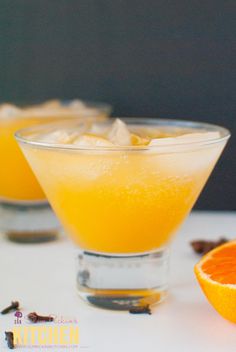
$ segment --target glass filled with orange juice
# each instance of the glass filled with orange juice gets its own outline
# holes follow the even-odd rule
[[[59,224],[49,206],[43,191],[32,171],[25,159],[14,137],[14,133],[19,129],[26,127],[47,123],[58,120],[85,119],[86,121],[103,120],[108,116],[110,107],[104,104],[86,103],[76,100],[65,102],[61,102],[57,100],[52,100],[41,104],[21,107],[10,104],[4,104],[0,105],[0,160],[1,164],[0,181],[0,230],[6,233],[9,238],[16,241],[25,242],[45,241],[56,238],[58,232]]]
[[[192,208],[222,152],[229,137],[229,132],[224,128],[209,124],[172,120],[130,118],[112,120],[91,124],[75,121],[52,124],[19,131],[16,136],[24,154],[39,180],[41,185],[51,204],[68,234],[79,248],[77,282],[78,293],[88,302],[101,307],[115,309],[130,309],[130,307],[157,303],[164,298],[167,290],[168,248],[170,241]]]

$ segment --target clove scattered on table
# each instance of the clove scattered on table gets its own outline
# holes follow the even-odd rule
[[[1,315],[2,313],[3,315],[8,313],[12,311],[15,311],[19,309],[19,302],[17,301],[12,301],[11,304],[12,305],[10,305],[1,311]]]
[[[29,313],[28,316],[27,316],[30,321],[34,323],[41,322],[51,322],[55,319],[51,316],[41,316],[36,313],[37,312],[31,312],[33,313]]]
[[[5,332],[5,339],[7,342],[8,348],[10,349],[14,349],[15,345],[14,347],[14,336],[13,332],[9,331]]]
[[[201,240],[197,240],[190,242],[191,247],[193,248],[194,252],[198,254],[203,255],[207,253],[213,249],[229,241],[225,238],[220,238],[219,240],[213,241]]]

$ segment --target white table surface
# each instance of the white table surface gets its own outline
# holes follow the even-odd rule
[[[172,246],[170,285],[170,294],[166,301],[155,308],[152,315],[134,315],[124,312],[107,311],[89,306],[78,298],[75,288],[75,258],[76,250],[70,241],[64,237],[58,241],[44,244],[30,245],[22,245],[8,242],[2,235],[0,241],[0,308],[4,308],[12,300],[20,300],[23,314],[35,311],[39,313],[48,313],[60,316],[77,319],[80,333],[80,348],[46,348],[40,349],[24,347],[23,351],[39,350],[47,351],[78,350],[92,352],[111,352],[129,351],[141,352],[145,351],[178,352],[236,352],[236,325],[232,324],[220,317],[206,300],[195,279],[193,272],[193,267],[199,257],[192,252],[189,243],[192,239],[205,238],[216,239],[220,236],[236,237],[236,212],[194,212],[187,220],[177,236]],[[10,329],[13,325],[13,313],[5,316],[0,316],[0,351],[8,350],[4,338],[4,331]]]

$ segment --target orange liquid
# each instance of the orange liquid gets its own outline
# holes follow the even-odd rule
[[[22,128],[38,124],[43,120],[39,118],[24,118],[0,119],[0,160],[2,165],[0,175],[0,197],[9,200],[29,200],[29,201],[46,199],[44,193],[38,183],[30,167],[24,157],[14,137],[14,133],[18,130]]]
[[[85,249],[97,252],[116,253],[130,253],[150,251],[166,244],[170,239],[191,209],[211,172],[223,148],[223,144],[199,150],[168,154],[161,154],[150,152],[125,152],[65,151],[38,149],[22,144],[25,154],[37,175],[55,211],[66,229],[76,244]]]
[[[44,111],[41,117],[39,113],[37,115],[33,116],[22,117],[18,116],[14,118],[0,118],[0,161],[2,166],[0,174],[0,197],[7,200],[24,201],[29,201],[44,200],[46,197],[35,176],[25,158],[14,137],[15,132],[18,130],[36,125],[48,123],[56,121],[60,118],[60,121],[66,120],[72,118],[79,118],[79,114],[75,112],[67,115],[62,115],[62,117],[54,116],[51,114],[46,116]],[[103,112],[102,114],[96,115],[96,120],[102,120],[107,119]]]

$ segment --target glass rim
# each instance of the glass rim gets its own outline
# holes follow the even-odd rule
[[[51,143],[29,139],[24,136],[25,133],[36,132],[55,126],[59,126],[63,124],[74,123],[86,124],[86,121],[77,120],[75,119],[68,121],[60,121],[24,128],[17,131],[14,135],[17,141],[23,144],[27,144],[45,149],[69,150],[74,151],[127,151],[146,151],[144,150],[163,151],[168,150],[169,153],[171,148],[178,148],[192,146],[197,148],[200,147],[220,143],[226,141],[230,138],[231,134],[227,128],[214,124],[196,121],[176,119],[167,119],[147,117],[117,117],[123,121],[133,125],[138,124],[148,127],[149,126],[167,126],[204,129],[208,132],[219,132],[220,136],[216,138],[197,140],[199,141],[184,141],[180,143],[175,143],[159,145],[125,146],[120,146],[116,145],[112,146],[96,146],[86,147],[69,144]],[[104,121],[95,121],[96,124],[110,124],[117,119],[115,117],[111,117]],[[171,152],[177,151],[176,149]]]

